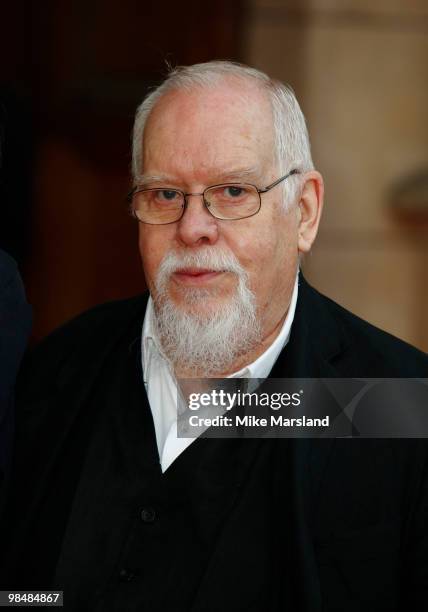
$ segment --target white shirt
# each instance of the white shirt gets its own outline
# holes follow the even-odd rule
[[[160,351],[154,331],[154,310],[153,303],[150,296],[147,306],[142,331],[142,368],[144,381],[153,419],[161,467],[164,472],[183,451],[193,442],[195,438],[177,438],[177,387],[174,375],[167,361]],[[294,317],[298,293],[298,274],[297,274],[289,308],[280,333],[266,351],[250,364],[229,376],[231,378],[266,378],[269,374],[280,353],[288,342]]]

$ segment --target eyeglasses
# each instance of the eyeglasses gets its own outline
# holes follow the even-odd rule
[[[266,187],[258,189],[255,185],[243,183],[229,183],[211,186],[207,188],[201,193],[186,193],[180,190],[164,187],[149,189],[136,186],[127,197],[132,205],[132,213],[138,221],[147,224],[160,225],[173,223],[179,221],[184,214],[188,200],[188,196],[202,196],[205,207],[214,218],[225,220],[238,220],[253,216],[258,213],[261,207],[261,194],[266,193],[283,181],[294,174],[298,174],[300,170],[294,169],[287,174]]]

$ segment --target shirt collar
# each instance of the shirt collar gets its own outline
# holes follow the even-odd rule
[[[157,340],[155,330],[154,307],[152,298],[150,294],[147,304],[142,331],[142,364],[144,381],[147,385],[151,359],[155,354],[164,359],[166,364],[169,365],[168,360],[164,357],[160,346]]]

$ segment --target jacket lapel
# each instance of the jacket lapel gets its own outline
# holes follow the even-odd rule
[[[319,578],[311,528],[313,523],[312,515],[328,459],[334,444],[334,439],[320,439],[302,438],[290,440],[291,486],[290,496],[292,507],[292,537],[294,542],[295,580],[298,587],[298,604],[302,610],[314,612],[322,608]],[[341,376],[337,366],[340,361],[340,356],[347,344],[342,331],[328,309],[323,298],[309,286],[300,273],[298,302],[288,345],[282,352],[271,373],[270,378],[337,378]],[[280,469],[283,474],[288,473],[284,464]],[[287,488],[287,483],[282,484]]]

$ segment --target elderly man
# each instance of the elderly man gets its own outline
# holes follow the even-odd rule
[[[313,168],[304,118],[292,91],[258,71],[228,62],[212,62],[175,70],[138,108],[134,131],[132,211],[139,222],[140,248],[149,295],[97,307],[47,338],[27,363],[20,383],[16,484],[9,511],[15,517],[4,583],[15,588],[63,588],[67,611],[232,611],[410,610],[428,599],[428,532],[427,446],[424,441],[177,438],[177,379],[187,377],[285,378],[290,377],[425,377],[428,361],[423,354],[362,321],[310,288],[298,272],[300,256],[309,251],[316,235],[323,202],[323,179]]]

